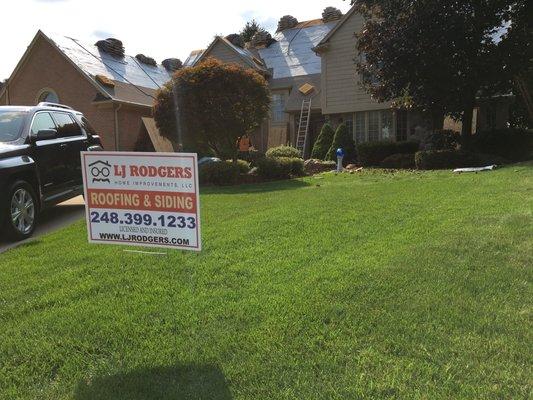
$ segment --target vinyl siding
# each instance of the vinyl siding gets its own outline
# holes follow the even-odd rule
[[[236,63],[244,67],[248,68],[250,67],[242,58],[223,43],[221,41],[217,41],[209,53],[204,56],[207,57],[212,57],[217,59],[222,62],[227,63]]]
[[[322,105],[324,114],[350,113],[360,111],[384,109],[389,107],[390,103],[379,103],[373,100],[359,84],[359,78],[356,72],[355,63],[358,57],[356,53],[356,42],[355,33],[360,31],[364,22],[361,15],[354,13],[333,35],[329,41],[329,47],[322,55]]]

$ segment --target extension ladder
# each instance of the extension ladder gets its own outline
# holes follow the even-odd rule
[[[305,158],[305,152],[307,145],[309,129],[311,115],[311,111],[312,99],[304,99],[302,102],[301,112],[300,117],[296,141],[296,148],[300,151],[301,155]]]

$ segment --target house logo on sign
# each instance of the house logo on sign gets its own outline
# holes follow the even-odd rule
[[[110,163],[99,160],[94,162],[89,165],[89,170],[92,176],[92,182],[102,182],[111,183],[109,178],[111,171],[111,165]]]

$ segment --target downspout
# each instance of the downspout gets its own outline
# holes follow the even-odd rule
[[[120,147],[119,138],[119,128],[118,115],[118,111],[121,109],[122,105],[120,102],[117,107],[114,110],[115,133],[115,151],[119,151],[120,150],[119,145]]]
[[[6,83],[6,105],[10,105],[10,101],[9,86],[9,80],[7,80]]]

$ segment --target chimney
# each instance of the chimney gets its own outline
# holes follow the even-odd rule
[[[120,40],[113,38],[109,38],[107,39],[98,41],[95,44],[100,50],[115,57],[120,58],[124,58],[125,50],[123,44]]]
[[[324,23],[326,23],[334,21],[341,19],[343,15],[341,11],[338,9],[334,7],[326,7],[323,12],[322,15],[322,19]]]
[[[279,32],[284,30],[293,28],[298,24],[298,20],[294,17],[290,15],[285,15],[280,19],[278,23],[278,27],[276,32]]]

